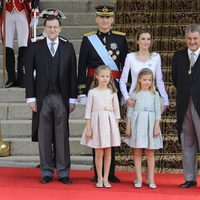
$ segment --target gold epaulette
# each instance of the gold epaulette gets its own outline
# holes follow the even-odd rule
[[[94,32],[85,33],[84,36],[86,36],[86,37],[90,35],[95,34],[98,32],[96,31],[92,31]]]
[[[125,36],[126,34],[127,33],[116,31],[112,31],[113,35],[114,34]]]
[[[82,84],[78,85],[79,90],[80,89],[82,89],[86,88],[86,85],[85,84]]]

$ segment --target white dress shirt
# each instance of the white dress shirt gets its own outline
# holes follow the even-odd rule
[[[133,52],[126,55],[125,63],[122,74],[120,80],[120,89],[125,100],[126,101],[130,96],[134,90],[136,85],[137,79],[138,74],[140,70],[144,68],[148,68],[152,70],[154,77],[156,81],[156,85],[161,96],[163,100],[163,104],[165,105],[169,105],[169,101],[168,96],[165,89],[164,83],[162,79],[161,63],[161,59],[159,54],[157,53],[151,53],[150,58],[147,60],[145,62],[140,60],[137,55],[139,54],[137,52]],[[131,86],[129,91],[128,93],[127,88],[126,83],[127,85],[129,71],[131,72],[131,76],[132,80]]]

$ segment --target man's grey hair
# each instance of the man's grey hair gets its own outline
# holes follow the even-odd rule
[[[189,25],[186,27],[185,34],[186,34],[190,32],[194,33],[192,32],[198,32],[200,35],[200,25]]]

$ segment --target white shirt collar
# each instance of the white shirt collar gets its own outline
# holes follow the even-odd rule
[[[191,53],[194,53],[195,54],[195,58],[197,58],[199,56],[200,52],[200,46],[197,51],[193,52],[188,48],[188,54],[190,58]]]
[[[47,38],[47,45],[50,46],[50,45],[52,42],[52,41],[47,37],[49,36],[45,37]],[[59,43],[59,38],[57,37],[55,41],[53,41],[53,43],[55,43],[57,46]]]

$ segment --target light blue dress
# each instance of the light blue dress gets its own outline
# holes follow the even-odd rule
[[[163,141],[161,133],[161,130],[159,135],[155,137],[153,135],[154,127],[156,119],[157,120],[161,120],[161,108],[160,97],[158,93],[159,92],[142,91],[138,91],[140,92],[133,92],[132,97],[136,99],[136,103],[134,108],[128,108],[127,113],[127,117],[131,117],[131,129],[132,133],[130,138],[127,137],[124,142],[129,146],[133,148],[157,149],[163,148]]]

